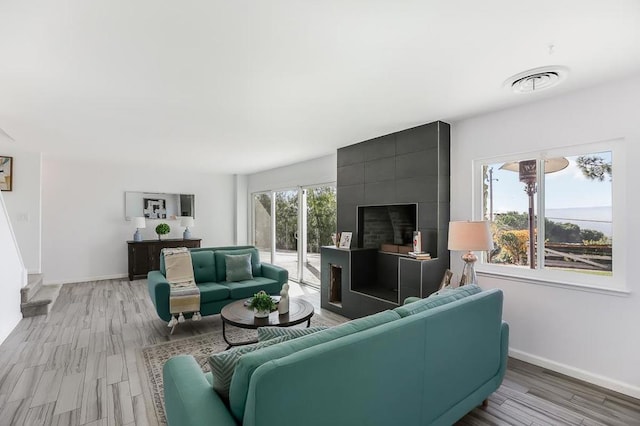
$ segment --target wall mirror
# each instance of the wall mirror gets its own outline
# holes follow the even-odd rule
[[[148,219],[173,220],[180,218],[182,216],[190,216],[195,218],[195,210],[194,206],[195,196],[191,194],[154,193],[150,192],[133,192],[127,191],[125,194],[125,219],[130,220],[135,217],[144,217]]]

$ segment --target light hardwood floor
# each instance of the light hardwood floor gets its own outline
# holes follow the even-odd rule
[[[168,334],[165,323],[158,319],[147,293],[145,281],[109,280],[65,285],[49,316],[23,319],[0,347],[0,425],[149,425],[144,400],[144,375],[139,369],[136,354],[143,347],[171,339],[177,339],[221,329],[219,316],[206,317],[201,322],[180,324],[172,338]],[[512,359],[503,386],[491,396],[488,407],[476,409],[460,421],[459,425],[598,425],[640,425],[640,401]],[[342,320],[339,316],[319,308],[319,293],[311,288],[292,284],[292,295],[303,297],[315,305],[317,314],[325,318],[328,323]]]

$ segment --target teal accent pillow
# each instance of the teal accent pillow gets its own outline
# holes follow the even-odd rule
[[[249,280],[253,278],[251,260],[251,254],[247,253],[248,254],[234,255],[225,255],[226,273],[226,281],[231,282]]]
[[[405,317],[455,301],[482,291],[478,285],[474,284],[471,284],[460,287],[454,288],[446,288],[429,296],[428,298],[413,302],[403,306],[394,309],[401,317]]]
[[[323,326],[315,326],[317,327],[299,328],[266,327],[260,327],[257,329],[258,333],[258,341],[260,342],[265,341],[279,337],[284,337],[288,340],[294,339],[300,337],[320,331],[327,329],[329,327]]]
[[[228,399],[231,380],[236,366],[241,356],[247,353],[285,341],[286,337],[279,337],[270,340],[249,345],[236,347],[226,351],[210,355],[208,359],[213,379],[212,385],[214,389],[223,399]]]
[[[258,250],[255,248],[246,248],[242,249],[232,249],[218,250],[214,251],[216,271],[216,282],[221,282],[225,281],[226,275],[226,255],[234,255],[251,254],[252,276],[257,277],[262,276],[260,259]]]

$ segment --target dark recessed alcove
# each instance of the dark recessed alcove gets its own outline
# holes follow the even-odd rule
[[[363,248],[380,248],[382,244],[390,244],[403,245],[412,244],[413,238],[413,234],[417,229],[417,203],[411,204],[376,205],[370,206],[358,206],[358,227],[357,231],[358,239],[358,247]]]

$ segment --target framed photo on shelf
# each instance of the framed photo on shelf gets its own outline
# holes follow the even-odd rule
[[[13,181],[13,157],[5,156],[0,156],[0,190],[5,191],[12,191]]]
[[[446,269],[441,282],[439,290],[441,290],[451,285],[451,281],[453,276],[453,272],[451,270],[447,269]]]
[[[340,237],[339,248],[346,248],[346,249],[350,248],[352,236],[352,232],[341,232]]]

